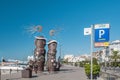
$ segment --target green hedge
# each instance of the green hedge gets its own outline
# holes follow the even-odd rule
[[[97,74],[99,74],[100,70],[100,66],[95,64],[93,64],[93,69],[92,73],[96,75]],[[86,64],[85,67],[85,71],[86,75],[90,75],[91,73],[90,74],[91,71],[90,64]]]

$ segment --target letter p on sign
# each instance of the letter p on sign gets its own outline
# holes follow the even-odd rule
[[[102,37],[105,33],[105,31],[103,30],[99,30],[99,38],[103,38]]]

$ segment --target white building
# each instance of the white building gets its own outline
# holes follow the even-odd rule
[[[112,50],[119,51],[120,51],[120,40],[116,40],[112,42],[111,43],[109,46],[109,55],[113,54],[112,53]],[[119,53],[120,55],[120,52]]]
[[[71,62],[73,60],[74,56],[75,55],[65,55],[64,58],[64,60],[68,60],[68,62]]]
[[[68,62],[76,62],[85,61],[88,56],[88,55],[75,56],[73,55],[65,55],[64,58],[64,60],[68,60]]]
[[[101,50],[97,51],[93,53],[93,57],[97,58],[99,61],[100,62],[102,62],[109,61],[109,60],[108,56],[112,55],[112,50],[116,50],[119,51],[119,55],[120,53],[120,40],[114,40],[116,41],[112,41],[109,46],[108,48],[104,48]],[[66,55],[64,56],[64,60],[67,59],[69,63],[70,62],[77,62],[81,61],[90,60],[90,55],[85,55],[87,54],[79,56],[70,55]]]
[[[106,54],[107,54],[106,51],[106,49],[101,49],[103,50],[98,51],[97,55],[98,53],[97,58],[101,64],[102,61],[103,62],[108,61],[108,58]]]
[[[73,58],[71,62],[78,62],[85,61],[85,58],[84,58],[80,56],[77,56]]]
[[[110,44],[108,48],[105,48],[99,51],[95,52],[93,56],[99,60],[101,62],[109,61],[109,58],[108,58],[111,54],[112,56],[112,50],[115,50],[120,51],[120,40],[114,40],[116,41],[112,41]],[[120,55],[120,52],[119,53]]]

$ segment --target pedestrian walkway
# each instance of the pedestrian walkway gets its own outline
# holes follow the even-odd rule
[[[113,75],[120,77],[120,71],[119,73],[120,70],[116,71],[118,70],[114,70],[106,69],[108,70],[101,69],[102,72]]]
[[[118,71],[111,69],[113,70],[109,69],[105,70],[106,69],[101,69],[101,78],[103,78],[105,80],[120,80],[120,73],[118,69]]]
[[[49,73],[46,71],[40,74],[41,73],[37,74],[34,74],[33,72],[33,77],[31,78],[21,78],[21,72],[20,72],[16,74],[13,74],[9,75],[11,74],[6,75],[2,75],[2,80],[10,79],[11,80],[88,80],[85,74],[84,69],[85,68],[74,67],[69,65],[65,65],[63,66],[62,66],[60,71],[53,73]]]

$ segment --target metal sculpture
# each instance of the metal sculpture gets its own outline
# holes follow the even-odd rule
[[[36,47],[34,51],[34,59],[35,57],[34,68],[35,72],[37,73],[38,70],[40,72],[44,71],[45,57],[46,50],[44,48],[46,44],[46,39],[42,36],[38,36],[40,37],[36,37],[35,42]]]
[[[34,50],[34,60],[30,61],[29,64],[29,65],[32,70],[33,68],[36,74],[38,71],[40,72],[44,71],[45,57],[46,49],[45,51],[46,39],[42,36],[37,36],[35,40],[35,44],[36,48]],[[48,47],[49,51],[48,49],[47,60],[47,67],[49,72],[54,71],[57,69],[59,70],[60,66],[60,61],[56,62],[56,57],[57,49],[56,51],[57,45],[57,41],[53,40],[50,40],[48,44]],[[42,30],[42,26],[38,25],[37,26],[33,26],[27,30],[29,31],[27,32],[31,32],[31,34],[36,34],[34,33],[39,32],[39,34]],[[57,30],[50,30],[49,35],[50,33],[51,38],[53,35],[54,37],[56,33],[60,31],[60,29],[55,29]]]
[[[38,31],[38,33],[42,32],[42,26],[40,25],[34,25],[30,26],[30,27],[26,29],[28,33],[32,34],[30,35],[37,33]]]
[[[47,55],[47,67],[49,72],[52,72],[56,70],[56,65],[57,67],[56,62],[56,55],[57,49],[56,51],[57,45],[57,41],[53,40],[51,40],[50,42],[49,40],[48,46],[48,50],[49,48]]]

